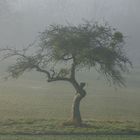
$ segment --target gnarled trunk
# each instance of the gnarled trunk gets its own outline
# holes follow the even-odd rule
[[[80,102],[83,97],[79,94],[76,94],[74,98],[74,100],[72,106],[72,123],[77,126],[80,126],[82,123],[81,115],[80,110]]]
[[[85,97],[86,93],[82,88],[82,91],[81,92],[76,94],[74,97],[73,103],[72,106],[72,123],[76,126],[81,126],[82,124],[82,120],[80,110],[80,101]]]

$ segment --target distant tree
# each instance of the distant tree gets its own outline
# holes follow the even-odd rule
[[[8,72],[13,78],[17,78],[26,71],[35,69],[37,71],[45,74],[48,82],[59,81],[65,81],[70,83],[74,88],[76,92],[72,106],[72,115],[71,122],[73,125],[80,126],[82,122],[80,111],[80,101],[86,96],[86,92],[84,88],[86,84],[85,82],[78,82],[76,78],[77,72],[82,69],[89,69],[94,68],[101,74],[103,74],[106,79],[115,85],[124,86],[125,84],[124,78],[122,76],[121,72],[127,72],[128,68],[128,65],[131,65],[131,63],[127,57],[124,52],[124,37],[122,33],[112,28],[107,24],[103,25],[96,23],[84,22],[86,23],[75,26],[67,25],[68,26],[60,25],[52,25],[48,27],[45,31],[40,34],[38,46],[33,46],[34,50],[31,52],[29,47],[22,50],[7,48],[1,49],[1,54],[3,59],[6,59],[10,57],[16,56],[16,63],[8,68]]]

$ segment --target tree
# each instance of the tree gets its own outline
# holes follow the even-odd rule
[[[28,47],[22,50],[7,48],[1,49],[2,55],[1,53],[3,59],[6,59],[10,57],[16,56],[16,63],[8,68],[9,76],[12,76],[13,78],[17,78],[26,71],[35,69],[37,71],[45,74],[48,82],[59,81],[64,81],[68,82],[73,85],[76,92],[73,103],[72,108],[72,114],[71,123],[75,125],[80,126],[82,122],[80,111],[80,101],[86,96],[86,92],[84,88],[86,83],[82,82],[78,82],[76,78],[76,74],[79,70],[83,69],[89,69],[95,68],[99,73],[103,74],[106,79],[110,82],[116,85],[123,86],[126,84],[122,75],[122,72],[127,72],[128,68],[128,64],[131,65],[131,62],[125,54],[124,49],[124,38],[123,34],[115,29],[111,28],[108,24],[102,25],[96,23],[84,22],[86,23],[75,26],[67,25],[68,26],[60,25],[52,25],[48,27],[45,31],[41,33],[39,37],[39,41],[35,47],[34,45],[32,53],[30,50],[32,47]]]

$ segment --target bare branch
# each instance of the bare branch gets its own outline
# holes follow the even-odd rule
[[[3,56],[0,61],[2,61],[14,56],[20,56],[26,58],[27,56],[26,57],[24,53],[20,53],[21,52],[21,50],[13,49],[7,47],[5,48],[0,49],[0,51],[1,53],[6,53],[6,54],[3,54]],[[7,53],[6,52],[7,52]]]
[[[75,56],[73,54],[72,59],[73,57],[73,62],[71,68],[71,79],[75,79],[75,75],[76,63]]]
[[[59,81],[66,81],[70,82],[70,79],[68,78],[61,77],[58,77],[54,78],[48,79],[48,82]]]
[[[38,66],[36,65],[34,65],[34,69],[35,67],[37,71],[40,72],[45,73],[47,75],[48,79],[47,81],[49,82],[58,81],[70,81],[70,79],[68,78],[59,76],[59,73],[58,76],[54,70],[50,70],[53,72],[52,75],[51,75],[49,71],[42,69]]]
[[[37,69],[36,70],[39,72],[45,73],[47,75],[48,79],[51,79],[51,77],[50,73],[46,70],[40,68],[39,66],[35,65],[32,67]]]

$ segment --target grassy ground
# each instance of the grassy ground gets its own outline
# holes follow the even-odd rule
[[[110,121],[106,122],[92,121],[84,121],[87,125],[81,128],[79,128],[71,126],[63,126],[62,123],[64,121],[60,120],[25,120],[19,119],[21,120],[9,120],[1,121],[0,124],[0,140],[47,140],[97,140],[140,140],[140,123],[132,122],[114,122]]]
[[[85,125],[82,127],[76,128],[78,127],[70,126],[65,126],[61,124],[65,121],[59,120],[44,120],[46,119],[38,120],[25,120],[19,119],[21,120],[9,120],[1,121],[0,124],[0,134],[11,135],[107,135],[131,135],[140,135],[140,123],[133,122],[129,122],[107,121],[84,121]]]
[[[0,140],[140,140],[140,137],[138,136],[83,136],[85,135],[79,136],[24,136],[18,135],[20,136],[13,136],[9,135],[7,136],[0,136]]]

